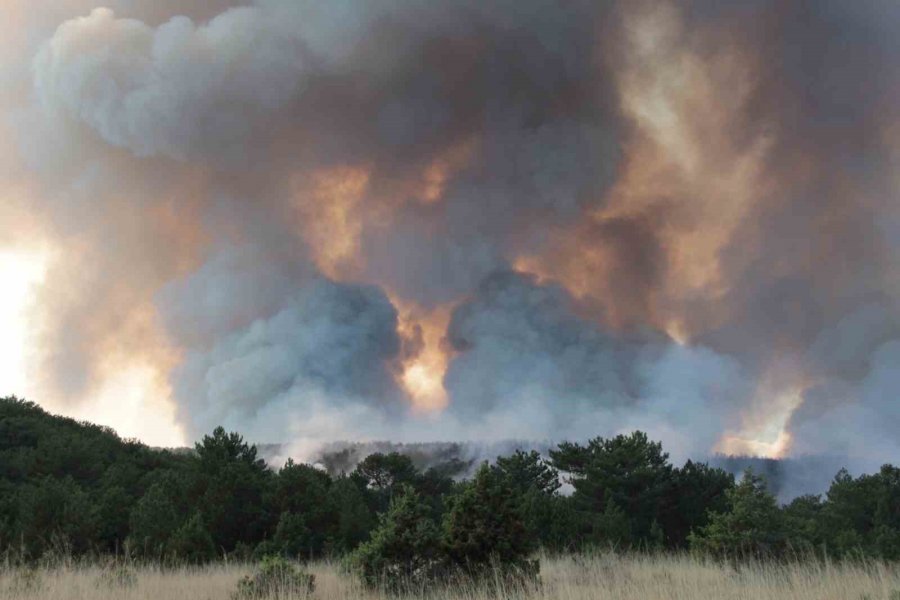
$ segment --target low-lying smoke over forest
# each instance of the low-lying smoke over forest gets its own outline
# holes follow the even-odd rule
[[[414,466],[423,471],[433,468],[440,468],[456,479],[470,478],[484,461],[492,462],[499,456],[509,456],[519,451],[532,452],[547,457],[556,444],[543,442],[505,440],[486,442],[435,442],[402,444],[384,441],[356,442],[329,442],[307,457],[310,463],[333,476],[351,472],[371,454],[399,454],[409,458]],[[709,456],[692,458],[723,470],[740,480],[748,468],[765,478],[768,490],[781,502],[787,503],[803,495],[825,493],[833,482],[834,475],[843,468],[851,472],[863,472],[867,470],[867,464],[856,461],[845,455],[808,455],[797,457],[769,458],[757,456],[716,454]],[[270,465],[282,465],[288,460],[293,444],[259,444],[257,448],[260,456]],[[571,492],[570,488],[564,488],[563,493]]]
[[[262,443],[289,443],[280,455],[312,461],[333,440],[489,443],[512,439],[562,441],[644,430],[679,460],[723,454],[774,457],[836,456],[869,471],[900,454],[900,270],[900,5],[891,2],[785,1],[457,0],[106,0],[7,0],[0,11],[0,203],[1,250],[34,267],[21,355],[24,389],[1,390],[27,396],[56,411],[101,422],[157,445],[185,445],[220,425]]]

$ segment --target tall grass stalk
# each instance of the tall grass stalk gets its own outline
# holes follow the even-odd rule
[[[732,563],[716,562],[686,554],[624,555],[610,552],[590,555],[541,556],[541,585],[525,589],[507,590],[501,585],[488,586],[460,583],[406,597],[433,600],[496,600],[514,598],[525,600],[894,600],[900,600],[900,565],[872,561],[838,562],[803,560],[780,564],[760,562]],[[230,563],[201,567],[160,567],[144,564],[128,565],[128,574],[110,577],[110,568],[125,568],[121,565],[63,562],[52,563],[30,570],[10,564],[0,567],[0,598],[7,600],[212,600],[230,599],[242,577],[255,571],[256,565]],[[322,600],[387,600],[388,594],[367,590],[335,562],[317,562],[305,567],[316,577],[316,589],[312,597]]]

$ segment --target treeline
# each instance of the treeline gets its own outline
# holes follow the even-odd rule
[[[395,453],[370,455],[350,472],[332,476],[313,466],[291,462],[273,471],[239,435],[218,429],[202,439],[191,453],[157,450],[119,437],[110,429],[47,414],[34,404],[11,397],[0,401],[0,552],[13,559],[34,560],[55,552],[71,556],[124,554],[137,559],[199,563],[226,556],[244,559],[275,555],[303,559],[354,553],[357,560],[375,566],[396,543],[391,536],[417,545],[427,553],[438,547],[447,557],[470,561],[477,541],[501,529],[510,537],[479,546],[502,550],[505,545],[563,552],[597,546],[641,550],[690,549],[720,555],[752,555],[776,558],[801,553],[900,559],[900,469],[886,464],[878,473],[855,478],[839,471],[825,497],[805,496],[779,507],[761,477],[749,472],[738,483],[725,471],[695,462],[673,467],[661,446],[642,433],[558,445],[546,459],[535,452],[517,452],[482,467],[471,481],[455,480],[460,464],[452,462],[420,471],[408,457]],[[561,494],[562,481],[572,487]]]

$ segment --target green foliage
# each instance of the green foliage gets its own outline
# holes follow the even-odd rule
[[[337,533],[339,522],[338,508],[330,492],[332,481],[328,474],[308,465],[301,465],[288,460],[275,479],[271,501],[273,508],[280,515],[272,546],[274,553],[297,558],[312,558],[322,556],[330,542]]]
[[[555,467],[571,475],[570,480],[575,489],[573,497],[581,510],[596,514],[606,512],[611,500],[623,512],[629,523],[630,536],[637,542],[644,542],[650,537],[650,529],[654,521],[662,521],[675,484],[675,477],[667,455],[662,450],[661,444],[650,441],[644,432],[636,432],[628,436],[620,435],[610,439],[594,438],[585,446],[565,442],[550,454]]]
[[[631,521],[623,510],[618,506],[613,498],[609,497],[607,505],[602,514],[598,515],[595,520],[594,539],[603,545],[619,548],[628,546],[632,540]]]
[[[368,456],[357,466],[350,476],[364,488],[369,491],[370,505],[373,511],[380,513],[385,511],[390,504],[394,495],[405,486],[411,486],[415,487],[419,479],[419,474],[409,457],[394,452],[389,454],[376,453]]]
[[[149,485],[142,481],[152,473],[160,473],[183,468],[191,461],[190,457],[152,449],[133,441],[122,440],[110,429],[48,414],[35,404],[13,397],[0,400],[0,551],[13,551],[25,558],[36,558],[49,551],[78,555],[88,552],[114,552],[124,547],[126,538],[130,535],[130,513]]]
[[[277,599],[285,599],[311,596],[315,589],[315,579],[314,575],[307,573],[281,557],[267,557],[262,560],[256,573],[251,576],[246,576],[239,581],[237,590],[233,595],[234,600]]]
[[[805,495],[796,498],[783,508],[784,524],[787,538],[793,550],[803,553],[815,552],[825,544],[820,526],[823,504],[820,496],[810,495]]]
[[[334,504],[337,517],[336,527],[332,540],[333,549],[339,553],[349,552],[366,540],[376,523],[376,517],[369,509],[362,491],[349,478],[343,477],[336,480],[330,488],[330,497]]]
[[[169,556],[178,562],[193,564],[204,564],[216,559],[216,549],[212,537],[206,528],[202,515],[198,512],[174,532],[168,543]]]
[[[118,547],[120,540],[124,540],[128,537],[130,529],[130,511],[135,502],[123,487],[116,485],[99,489],[96,501],[96,508],[98,529],[95,533],[100,547],[105,549]]]
[[[665,536],[662,528],[656,520],[651,524],[650,534],[647,540],[646,549],[655,552],[662,550],[665,544]]]
[[[276,555],[294,559],[301,559],[316,556],[321,547],[319,540],[320,536],[315,534],[307,524],[307,517],[302,513],[296,514],[289,512],[284,512],[281,516],[273,537],[259,545],[254,553],[257,556]]]
[[[730,511],[711,514],[707,525],[689,536],[691,547],[698,551],[720,557],[742,558],[747,557],[765,558],[781,556],[786,549],[786,534],[783,513],[779,508],[773,495],[767,490],[764,478],[755,474],[751,470],[747,470],[739,484],[727,493]]]
[[[880,557],[890,560],[900,560],[900,469],[885,464],[878,473],[853,479],[844,469],[837,474],[827,494],[827,499],[821,509],[821,518],[817,520],[818,537],[830,553],[840,556],[846,555]]]
[[[727,492],[735,486],[734,476],[720,469],[710,467],[703,463],[698,463],[688,460],[682,468],[673,470],[673,482],[670,494],[661,508],[659,520],[666,546],[680,548],[686,545],[690,532],[704,527],[708,522],[709,513],[725,512],[728,508]]]
[[[369,541],[361,545],[349,558],[348,563],[361,577],[366,584],[373,587],[383,587],[395,590],[424,587],[436,579],[441,572],[443,557],[441,553],[439,529],[431,517],[429,507],[410,486],[399,489],[388,510],[381,518]]]
[[[496,461],[496,469],[508,479],[512,487],[521,495],[533,490],[548,495],[554,494],[561,486],[559,479],[559,472],[536,451],[526,452],[518,450],[514,454],[507,457],[498,457]]]
[[[158,483],[151,486],[146,493],[138,502],[132,511],[130,520],[131,532],[131,546],[139,554],[147,557],[160,558],[164,554],[170,538],[180,524],[180,519],[174,503],[164,485]]]
[[[361,545],[351,557],[350,564],[368,585],[396,589],[421,589],[445,577],[461,575],[479,582],[487,582],[499,576],[508,582],[533,581],[539,572],[537,562],[528,559],[535,546],[521,518],[519,499],[510,478],[502,471],[483,464],[472,480],[451,498],[440,529],[435,524],[428,506],[411,486],[406,486],[395,497],[369,541]],[[530,488],[532,493],[550,497],[535,488]]]
[[[522,494],[519,500],[521,517],[530,537],[538,542],[545,550],[557,552],[574,551],[579,549],[584,527],[584,514],[577,510],[571,498],[555,494],[548,494],[534,488]]]
[[[52,550],[60,554],[83,553],[91,549],[92,537],[98,526],[95,508],[87,493],[71,478],[55,479],[48,476],[19,489],[16,533],[22,541],[24,551],[28,557],[37,558]]]
[[[206,436],[195,446],[199,460],[199,482],[203,489],[198,501],[203,508],[207,527],[213,537],[216,547],[232,552],[240,541],[262,538],[270,523],[270,515],[263,501],[273,474],[267,469],[264,461],[258,458],[256,448],[245,443],[240,435],[226,432],[220,427],[215,429],[211,436]]]
[[[483,577],[489,569],[498,569],[506,573],[518,573],[534,576],[537,572],[537,564],[528,559],[535,547],[534,542],[524,524],[515,492],[509,480],[503,473],[484,464],[476,473],[472,481],[457,495],[452,499],[442,524],[444,549],[451,564],[457,569],[472,576]]]
[[[673,468],[661,446],[640,433],[559,446],[546,462],[537,452],[517,452],[480,471],[473,481],[454,481],[468,464],[453,460],[421,472],[410,458],[396,453],[370,455],[349,475],[331,476],[312,466],[290,462],[274,473],[240,435],[218,428],[192,449],[161,451],[118,437],[110,429],[47,414],[32,402],[0,398],[0,553],[12,563],[71,556],[124,554],[141,559],[200,563],[224,555],[237,559],[273,554],[298,559],[347,554],[365,543],[368,552],[386,553],[395,571],[419,573],[423,568],[404,566],[407,560],[423,560],[428,572],[485,571],[489,562],[525,569],[528,554],[537,544],[550,551],[578,550],[591,545],[609,545],[640,550],[692,546],[712,553],[778,556],[812,552],[833,556],[900,560],[900,469],[886,464],[878,473],[855,477],[841,470],[824,497],[799,497],[781,509],[758,478],[750,477],[736,487],[732,475],[689,460],[682,468]],[[571,496],[560,495],[558,470],[575,489]],[[400,494],[405,499],[391,526],[387,514]],[[412,559],[396,549],[404,546],[418,548]],[[410,506],[406,495],[411,488],[416,501]]]

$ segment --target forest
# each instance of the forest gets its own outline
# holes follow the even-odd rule
[[[56,556],[96,558],[115,556],[158,564],[202,564],[221,561],[341,559],[365,581],[380,585],[389,579],[430,579],[449,572],[475,575],[487,565],[505,565],[519,573],[534,573],[540,568],[531,557],[609,548],[625,552],[691,552],[719,559],[791,560],[799,556],[892,561],[900,560],[900,468],[885,464],[878,472],[854,477],[840,470],[824,496],[803,496],[779,505],[761,476],[749,470],[740,478],[702,463],[672,464],[662,446],[641,432],[555,446],[548,456],[522,450],[481,465],[467,478],[458,460],[419,470],[409,457],[396,453],[372,453],[348,472],[329,473],[319,466],[289,462],[272,469],[240,435],[218,427],[189,450],[154,449],[133,440],[123,440],[108,428],[49,414],[34,403],[13,397],[0,400],[0,551],[8,564],[26,564]]]

